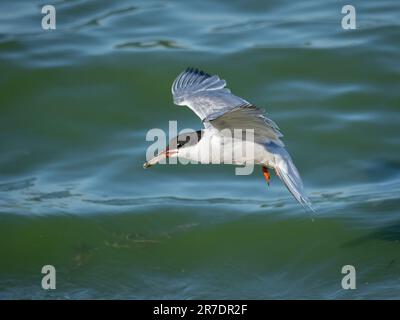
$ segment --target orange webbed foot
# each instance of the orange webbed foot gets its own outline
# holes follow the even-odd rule
[[[268,168],[263,166],[262,168],[264,177],[267,182],[268,185],[270,185],[270,174]]]

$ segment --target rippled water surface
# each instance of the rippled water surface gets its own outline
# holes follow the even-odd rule
[[[353,1],[357,11],[357,30],[342,30],[341,23],[343,1],[86,1],[53,1],[57,11],[57,30],[41,30],[41,7],[47,2],[2,0],[0,7],[0,298],[121,298],[125,299],[150,298],[253,298],[257,299],[314,298],[400,298],[400,139],[400,29],[398,0]],[[232,166],[160,166],[147,170],[142,169],[147,146],[146,133],[150,128],[168,129],[168,120],[178,120],[179,128],[201,128],[201,123],[188,108],[173,106],[170,88],[175,76],[189,65],[225,77],[232,92],[265,109],[285,134],[284,141],[302,175],[306,188],[317,210],[315,215],[304,212],[274,175],[268,188],[259,169],[249,176],[235,176]],[[41,290],[41,267],[46,264],[54,265],[57,271],[57,290]],[[354,265],[357,272],[357,290],[342,290],[343,265]]]

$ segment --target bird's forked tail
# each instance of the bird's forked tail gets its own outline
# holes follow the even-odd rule
[[[310,201],[306,195],[301,178],[288,152],[282,147],[274,145],[272,150],[274,154],[275,158],[275,170],[277,174],[281,180],[285,185],[289,191],[295,198],[305,209],[315,212]]]

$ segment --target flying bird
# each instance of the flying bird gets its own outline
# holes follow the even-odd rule
[[[274,170],[276,174],[294,197],[305,209],[314,210],[304,190],[303,184],[297,169],[294,164],[281,139],[283,135],[275,122],[268,118],[264,109],[258,108],[242,98],[234,95],[226,86],[226,82],[217,75],[212,75],[193,68],[188,68],[177,76],[172,86],[173,101],[176,105],[189,107],[202,121],[204,129],[194,132],[181,134],[171,140],[166,149],[144,164],[144,168],[154,165],[167,158],[177,157],[201,163],[212,163],[210,159],[219,158],[223,164],[228,155],[232,158],[230,163],[236,165],[244,165],[251,163],[261,166],[264,177],[269,185],[270,181],[270,170]],[[243,131],[252,130],[252,135],[243,135],[239,138],[228,134],[238,128]],[[235,152],[238,148],[245,149],[250,146],[253,150],[252,155]]]

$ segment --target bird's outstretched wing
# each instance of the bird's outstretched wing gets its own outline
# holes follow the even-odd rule
[[[274,142],[283,147],[283,142],[279,139],[282,135],[275,123],[266,116],[265,110],[255,107],[243,99],[232,94],[226,86],[226,81],[221,79],[216,75],[211,75],[193,68],[188,68],[179,75],[175,80],[172,86],[172,91],[174,103],[178,105],[186,105],[197,115],[198,115],[205,125],[210,124],[218,130],[227,129],[254,129],[254,138],[256,142],[263,143]]]
[[[221,79],[216,75],[212,76],[204,72],[189,67],[178,76],[173,83],[172,88],[173,100],[175,104],[188,106],[202,121],[211,114],[221,110],[222,109],[230,109],[248,102],[245,100],[232,94],[228,88],[225,88],[226,84],[226,81]]]
[[[284,147],[284,143],[279,139],[283,136],[275,122],[267,117],[264,109],[259,108],[249,104],[245,104],[227,110],[223,109],[212,114],[211,114],[202,121],[207,122],[217,129],[222,131],[228,128],[231,132],[236,129],[240,129],[243,133],[247,130],[254,130],[254,142],[264,144],[272,142],[279,146]]]

